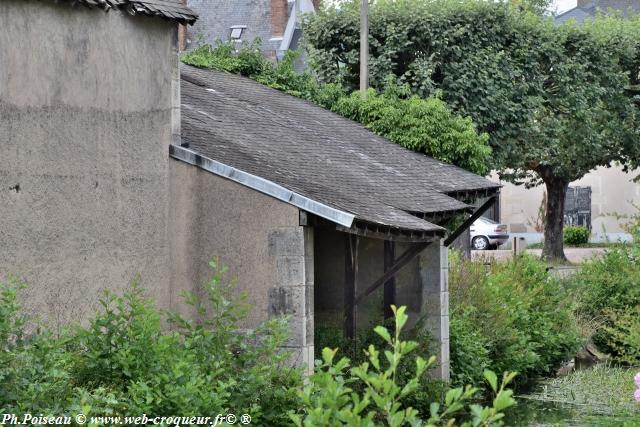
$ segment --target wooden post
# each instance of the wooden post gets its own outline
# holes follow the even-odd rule
[[[344,334],[347,339],[354,339],[356,331],[356,312],[357,308],[355,303],[356,291],[358,247],[358,236],[346,232],[345,249],[345,272],[344,295]]]
[[[384,295],[383,299],[384,307],[384,319],[386,320],[393,317],[393,313],[390,306],[395,303],[396,295],[396,280],[394,275],[393,277],[386,281],[384,285]],[[386,274],[395,261],[395,242],[384,240],[384,271]]]
[[[369,32],[369,26],[368,22],[369,18],[368,9],[368,0],[362,0],[361,9],[360,47],[360,90],[363,97],[366,95],[369,84],[368,68],[369,48],[368,38]]]

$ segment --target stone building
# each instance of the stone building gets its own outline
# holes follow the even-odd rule
[[[122,290],[138,272],[160,305],[167,308],[174,297],[170,288],[169,160],[167,153],[170,142],[180,140],[179,77],[177,46],[177,26],[195,22],[196,15],[176,0],[89,0],[64,1],[33,0],[1,0],[0,5],[0,143],[2,149],[0,168],[0,279],[14,273],[29,284],[24,295],[24,305],[54,326],[85,318],[93,312],[103,289]]]
[[[315,324],[336,321],[349,337],[388,313],[389,304],[407,305],[414,325],[420,318],[435,340],[439,365],[434,375],[448,378],[448,268],[446,247],[453,238],[441,225],[454,216],[472,210],[473,199],[496,196],[499,186],[481,177],[395,145],[355,123],[309,103],[234,75],[177,65],[177,24],[193,23],[197,15],[176,0],[92,0],[69,2],[34,0],[3,0],[0,6],[0,145],[5,149],[0,165],[0,279],[14,273],[29,284],[23,296],[26,308],[55,327],[90,318],[104,289],[123,291],[138,273],[142,284],[160,308],[186,311],[179,294],[185,290],[197,291],[210,273],[208,261],[217,254],[236,276],[240,290],[247,291],[252,310],[244,326],[250,329],[271,316],[290,315],[290,346],[297,364],[312,364]]]
[[[463,201],[495,195],[500,187],[479,176],[406,149],[373,134],[364,127],[324,109],[239,76],[182,66],[182,142],[171,146],[172,217],[177,221],[174,237],[175,286],[188,289],[206,278],[206,260],[213,253],[223,253],[231,271],[237,272],[239,286],[249,294],[254,307],[253,322],[278,314],[290,315],[290,344],[303,364],[313,361],[314,322],[334,322],[343,327],[347,336],[380,320],[390,304],[406,305],[414,323],[420,318],[437,342],[438,377],[448,378],[448,307],[446,230],[441,225],[453,216],[473,209]]]
[[[188,0],[188,6],[198,13],[200,18],[194,26],[187,29],[183,49],[188,49],[194,47],[200,39],[214,46],[218,42],[251,43],[256,39],[260,39],[263,53],[268,57],[274,59],[280,59],[288,49],[296,49],[301,36],[300,19],[304,13],[311,13],[319,6],[320,0]]]

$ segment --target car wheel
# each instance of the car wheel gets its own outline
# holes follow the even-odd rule
[[[489,242],[487,238],[482,236],[478,236],[473,238],[472,243],[473,249],[478,250],[485,250],[489,248]]]

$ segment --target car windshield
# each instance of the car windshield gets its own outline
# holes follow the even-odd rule
[[[496,222],[484,217],[482,217],[478,219],[477,222],[483,224],[497,224],[497,222]]]

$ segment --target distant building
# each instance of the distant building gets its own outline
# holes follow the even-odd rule
[[[186,31],[186,39],[182,48],[189,49],[195,47],[200,39],[208,43],[215,45],[217,41],[242,43],[251,42],[258,38],[262,41],[262,49],[266,57],[281,59],[285,52],[290,49],[296,49],[301,35],[300,22],[301,15],[305,13],[312,13],[319,6],[320,0],[188,0],[189,7],[198,13],[200,17],[198,22]]]
[[[555,21],[558,24],[574,19],[576,23],[581,24],[587,19],[594,18],[598,13],[605,14],[609,14],[612,10],[625,16],[640,12],[640,0],[578,0],[576,7],[556,16]]]

